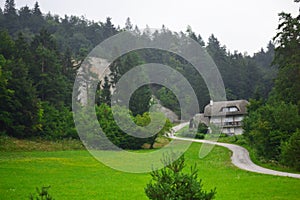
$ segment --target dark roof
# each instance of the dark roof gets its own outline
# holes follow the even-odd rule
[[[211,106],[211,104],[206,105],[204,111],[204,116],[208,117],[213,116],[235,115],[245,115],[247,112],[247,106],[249,103],[248,101],[244,100],[236,100],[234,101],[225,101],[213,102]],[[237,111],[229,112],[224,110],[223,108],[237,108]]]

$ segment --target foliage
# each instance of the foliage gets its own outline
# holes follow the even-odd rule
[[[50,139],[58,139],[69,138],[78,139],[77,131],[76,131],[73,119],[73,113],[67,108],[63,106],[57,108],[52,105],[48,102],[43,102],[40,109],[41,111],[41,118],[40,120],[41,124],[41,128],[39,132],[39,136]]]
[[[286,102],[292,103],[296,105],[300,105],[300,36],[300,14],[295,18],[290,14],[284,13],[280,13],[280,23],[278,27],[278,32],[274,39],[277,45],[278,45],[275,50],[275,56],[274,63],[278,64],[279,68],[278,76],[275,82],[275,89],[277,97]]]
[[[195,138],[198,139],[204,139],[205,137],[206,136],[202,133],[196,133],[196,134]]]
[[[52,197],[48,192],[48,191],[50,188],[50,186],[46,187],[42,187],[41,189],[37,188],[36,189],[37,196],[35,197],[31,194],[29,198],[31,200],[54,200],[54,198],[52,198]]]
[[[104,103],[108,105],[111,105],[111,83],[110,85],[109,80],[107,76],[104,77],[104,82],[102,86],[102,89],[100,90],[99,101],[98,105],[101,105],[99,104]]]
[[[289,104],[282,102],[277,102],[273,104],[269,103],[262,105],[255,110],[251,106],[256,107],[256,104],[254,100],[252,100],[248,110],[249,114],[243,121],[244,125],[244,134],[249,143],[256,151],[258,155],[263,157],[267,159],[279,160],[281,153],[281,144],[287,141],[296,130],[299,126],[300,122],[300,115],[299,117],[297,106]]]
[[[38,100],[36,96],[36,91],[33,85],[33,83],[29,76],[29,67],[23,62],[22,58],[13,59],[14,52],[9,51],[15,48],[15,43],[10,37],[7,32],[1,30],[0,38],[4,44],[0,50],[0,54],[1,58],[0,64],[3,78],[2,79],[2,88],[0,96],[2,96],[1,109],[1,116],[0,123],[3,123],[2,126],[5,132],[10,135],[22,137],[26,136],[31,136],[34,131],[37,124]]]
[[[172,157],[175,157],[175,153],[173,152],[169,155],[165,155],[162,162],[166,167],[158,171],[151,172],[151,175],[154,182],[150,182],[145,189],[146,194],[149,199],[158,200],[173,200],[178,199],[182,200],[189,199],[202,200],[206,200],[213,199],[216,193],[215,189],[209,192],[203,191],[202,179],[198,180],[198,171],[196,165],[193,168],[192,166],[190,174],[184,173],[182,171],[185,166],[185,160],[183,155],[176,161],[172,162]]]
[[[120,79],[123,75],[134,67],[141,65],[143,61],[139,55],[139,54],[135,52],[131,52],[121,57],[113,62],[110,66],[111,73],[110,74],[111,84],[115,91],[114,90],[115,95],[118,94],[119,99],[116,100],[120,102],[125,101],[123,98],[128,91],[119,91],[116,85]],[[145,85],[138,88],[136,84],[137,81],[133,81],[129,78],[126,80],[124,80],[123,84],[126,84],[127,88],[132,88],[136,89],[137,88],[131,96],[129,103],[129,108],[135,117],[138,114],[142,115],[143,113],[148,111],[150,107],[151,93],[149,85]],[[139,76],[132,77],[132,79],[147,79],[146,73],[145,75],[139,74]]]
[[[298,145],[300,122],[300,75],[300,50],[300,15],[293,18],[291,14],[283,13],[279,13],[280,21],[277,34],[274,38],[275,44],[275,55],[273,63],[277,65],[279,69],[277,77],[275,80],[275,86],[269,96],[268,100],[265,102],[260,99],[252,100],[248,110],[249,115],[244,120],[245,137],[250,145],[253,147],[257,154],[265,159],[280,161],[282,164],[299,169]]]
[[[172,126],[168,118],[162,127],[158,127],[161,121],[165,120],[164,114],[159,113],[151,113],[154,120],[151,121],[150,115],[147,111],[142,115],[138,115],[134,117],[131,112],[125,108],[119,107],[115,107],[114,110],[115,110],[114,115],[117,115],[119,120],[117,121],[123,126],[123,130],[120,128],[114,119],[113,115],[112,110],[109,106],[105,104],[101,104],[100,106],[96,106],[96,112],[99,122],[104,134],[100,135],[103,137],[107,137],[112,143],[120,148],[127,149],[139,149],[146,143],[150,144],[150,148],[152,148],[158,136],[162,136],[164,134],[169,131]],[[105,142],[103,143],[100,138],[97,146],[93,146],[98,148],[103,149],[107,148]],[[129,132],[133,133],[142,137],[140,138],[132,136],[125,132],[124,133],[124,128]],[[88,144],[92,144],[95,140],[95,135],[91,135],[91,141],[88,141]],[[152,136],[149,136],[152,134],[151,129],[155,130],[159,130],[159,132]],[[143,128],[151,122],[153,127]],[[131,123],[135,123],[133,127]],[[127,121],[131,119],[131,122]],[[127,117],[131,117],[128,119]],[[89,140],[88,138],[85,139]]]
[[[170,38],[185,38],[189,36],[201,45],[209,53],[216,63],[224,80],[228,97],[232,99],[253,97],[257,94],[265,98],[270,90],[276,69],[270,67],[274,52],[274,46],[270,43],[267,50],[259,52],[252,57],[236,52],[230,53],[218,40],[213,34],[209,39],[206,46],[201,36],[193,32],[192,28],[188,27],[186,33],[174,33],[163,26],[161,32],[157,32],[152,35],[148,33],[142,33],[137,27],[133,28],[131,21],[127,18],[125,29],[116,28],[109,17],[103,22],[89,21],[83,17],[67,16],[61,17],[50,13],[46,14],[42,13],[37,1],[32,9],[27,6],[17,9],[14,0],[5,0],[4,10],[0,12],[0,103],[0,132],[12,136],[20,138],[41,137],[56,139],[69,137],[77,138],[74,125],[72,121],[71,105],[73,85],[78,68],[90,50],[105,39],[124,30],[134,30],[138,36],[150,39],[155,43]],[[96,100],[99,107],[103,103],[110,104],[111,92],[123,92],[121,91],[113,91],[118,80],[123,75],[134,67],[146,63],[159,63],[167,65],[178,71],[191,83],[199,102],[199,110],[203,110],[204,105],[210,100],[209,92],[201,75],[184,59],[173,53],[150,49],[145,49],[127,53],[114,61],[110,67],[111,73],[104,80],[98,91]],[[149,111],[151,96],[156,94],[161,104],[174,111],[179,116],[184,116],[180,109],[177,97],[168,89],[160,85],[151,84],[138,88],[133,94],[129,102],[131,113],[135,117]],[[117,136],[110,135],[117,142],[128,148],[130,138],[123,144],[120,139],[123,134],[118,130],[112,129]],[[147,143],[153,144],[157,136],[148,138]],[[184,96],[185,105],[190,105],[190,97]],[[191,105],[187,114],[194,114],[195,110]],[[133,79],[147,79],[146,74]],[[113,123],[101,121],[105,123],[115,127]],[[128,84],[134,85],[136,81],[132,81]],[[133,148],[138,148],[141,142]],[[287,37],[283,33],[280,37]],[[297,88],[295,83],[293,91]]]
[[[152,121],[150,117],[150,113],[148,112],[146,112],[142,115],[138,115],[134,118],[135,120],[136,125],[147,128],[146,126],[150,124],[151,122],[152,126],[151,128],[155,129],[153,130],[158,130],[160,131],[153,136],[148,138],[146,142],[150,144],[150,149],[152,149],[154,144],[155,143],[157,138],[162,136],[166,133],[170,132],[171,128],[172,128],[172,124],[169,119],[165,118],[164,114],[159,112],[153,112],[151,113],[152,119]],[[164,121],[165,119],[165,122],[163,127],[160,127],[160,122]]]
[[[193,138],[200,139],[204,139],[206,135],[202,133],[197,132],[194,130],[189,129],[189,127],[187,126],[185,127],[184,127],[177,132],[176,131],[176,136],[183,137]]]
[[[294,133],[293,134],[287,142],[282,144],[282,162],[287,165],[300,171],[300,129],[296,129],[298,130]]]
[[[161,104],[166,107],[173,111],[178,115],[176,116],[180,116],[179,104],[178,100],[174,94],[170,89],[163,87],[157,91],[157,97],[160,101]]]
[[[207,125],[203,123],[200,123],[198,124],[197,133],[207,134],[208,132],[208,126]]]

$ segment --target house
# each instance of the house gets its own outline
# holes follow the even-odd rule
[[[190,124],[190,129],[195,129],[200,122],[205,124],[209,127],[212,123],[217,126],[221,129],[221,132],[230,135],[239,135],[243,133],[242,125],[242,121],[244,117],[247,113],[247,106],[249,102],[245,100],[237,100],[233,101],[224,101],[216,102],[210,101],[210,104],[206,105],[204,109],[204,113],[197,114],[191,119]]]

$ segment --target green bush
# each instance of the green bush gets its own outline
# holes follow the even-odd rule
[[[267,103],[257,107],[258,102],[252,100],[250,105],[248,108],[248,115],[243,121],[244,134],[245,138],[248,143],[255,151],[260,156],[267,160],[274,160],[279,161],[281,154],[281,146],[288,141],[299,126],[300,122],[300,117],[299,112],[297,106],[289,103],[281,102],[277,102]]]
[[[282,149],[281,162],[300,171],[300,129],[297,129],[297,130],[291,137],[288,142],[287,142],[282,145]]]
[[[170,156],[166,155],[163,159],[163,163],[166,167],[158,171],[151,172],[152,180],[145,188],[145,192],[148,198],[154,200],[185,200],[189,199],[198,200],[209,200],[214,199],[216,193],[216,189],[209,191],[211,192],[206,192],[203,188],[202,180],[198,178],[198,171],[196,165],[192,167],[190,173],[183,173],[182,171],[185,165],[185,160],[183,155],[176,161],[172,162],[176,155],[173,151]]]
[[[208,126],[207,125],[203,123],[199,123],[197,131],[198,133],[207,134],[208,132]]]
[[[39,129],[39,135],[45,137],[43,138],[52,139],[56,139],[69,138],[78,139],[78,135],[74,124],[73,115],[71,111],[66,107],[62,106],[58,108],[52,105],[47,102],[43,102],[41,105],[41,112],[40,116],[41,126]]]
[[[204,139],[205,137],[205,135],[200,133],[197,133],[195,137],[197,139]]]
[[[30,200],[54,200],[53,196],[52,198],[51,196],[48,192],[48,191],[50,188],[50,186],[46,187],[42,187],[41,189],[37,188],[36,189],[36,194],[37,192],[36,196],[33,196],[31,193],[29,199]]]

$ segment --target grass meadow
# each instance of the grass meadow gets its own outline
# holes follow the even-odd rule
[[[15,152],[0,152],[0,199],[5,200],[28,199],[29,193],[34,193],[36,187],[47,186],[51,186],[49,192],[56,200],[83,199],[147,199],[144,192],[145,185],[151,180],[150,174],[133,174],[116,171],[100,163],[96,160],[85,150],[78,150],[76,151],[51,151]],[[258,174],[244,171],[237,168],[231,164],[230,160],[231,152],[225,148],[219,147],[215,147],[211,153],[203,159],[198,159],[198,154],[201,144],[194,143],[185,154],[186,162],[186,171],[189,171],[190,166],[196,163],[199,170],[199,175],[206,190],[216,187],[217,191],[216,199],[257,199],[261,200],[268,199],[273,200],[286,199],[288,200],[299,199],[300,195],[300,180],[291,178]]]

